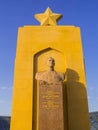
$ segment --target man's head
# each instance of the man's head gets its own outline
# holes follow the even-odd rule
[[[53,68],[54,68],[55,64],[55,62],[54,58],[50,57],[47,59],[47,66]]]

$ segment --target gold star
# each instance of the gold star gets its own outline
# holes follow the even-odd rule
[[[62,16],[61,14],[53,13],[49,7],[48,7],[45,12],[46,13],[37,14],[36,13],[35,18],[39,21],[41,25],[45,26],[46,25],[57,25],[56,21],[57,22]]]

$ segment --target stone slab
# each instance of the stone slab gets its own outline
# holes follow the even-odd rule
[[[38,130],[64,130],[64,126],[63,113],[63,100],[62,87],[62,83],[51,83],[49,84],[45,82],[41,81],[39,81],[38,90],[38,102],[39,100],[38,107]]]

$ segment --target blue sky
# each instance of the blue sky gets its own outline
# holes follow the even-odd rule
[[[0,0],[0,115],[11,115],[12,90],[13,85],[14,65],[15,56],[16,50],[17,37],[18,27],[20,27],[26,25],[36,25],[40,24],[34,19],[34,14],[42,12],[44,12],[47,7],[49,6],[52,10],[52,11],[57,13],[61,13],[63,16],[59,23],[61,25],[71,25],[78,26],[81,28],[81,32],[83,47],[83,49],[85,60],[86,71],[87,87],[89,106],[89,111],[98,111],[98,85],[97,87],[98,79],[98,62],[97,58],[98,54],[98,0]]]

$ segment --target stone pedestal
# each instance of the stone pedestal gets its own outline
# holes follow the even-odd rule
[[[64,130],[64,126],[63,111],[63,100],[62,87],[62,83],[49,83],[49,84],[43,81],[39,81],[38,86],[38,130]]]

